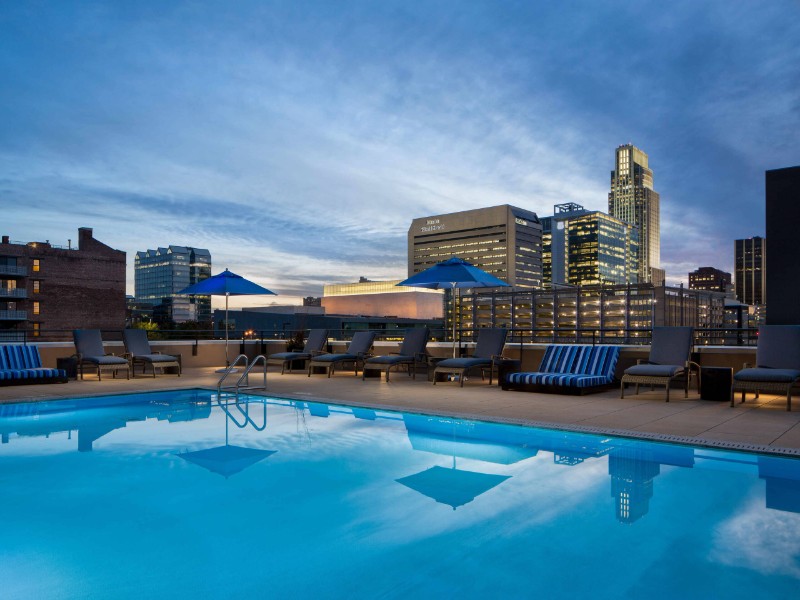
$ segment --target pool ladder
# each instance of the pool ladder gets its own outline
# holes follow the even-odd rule
[[[267,360],[265,355],[258,355],[248,365],[248,360],[246,355],[240,354],[228,367],[218,382],[218,395],[223,390],[233,390],[238,395],[239,392],[245,390],[267,390]],[[250,372],[260,363],[263,363],[263,381],[262,385],[256,385],[252,386],[248,385]],[[246,368],[235,384],[224,386],[225,381],[231,373],[236,373],[235,369],[241,362]]]

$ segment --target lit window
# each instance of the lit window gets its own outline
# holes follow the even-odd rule
[[[35,272],[39,272],[40,270],[40,259],[33,259],[33,264],[32,271]]]
[[[40,281],[38,280],[34,280],[33,283],[33,292],[35,293],[39,293],[40,291]]]
[[[37,302],[33,302],[33,314],[35,315],[39,315],[40,313],[40,304],[37,300]]]
[[[39,337],[40,335],[40,324],[38,323],[33,323],[33,336],[35,337]]]

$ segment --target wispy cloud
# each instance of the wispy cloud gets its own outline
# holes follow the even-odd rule
[[[800,70],[800,10],[791,1],[762,6],[680,3],[669,5],[590,4],[569,8],[507,3],[367,4],[210,2],[121,5],[64,2],[6,6],[0,25],[0,111],[0,193],[6,231],[15,239],[72,238],[78,226],[95,226],[97,238],[128,252],[174,243],[210,248],[216,265],[238,270],[289,296],[320,294],[323,282],[405,275],[407,228],[414,217],[509,202],[548,215],[556,202],[573,201],[604,210],[614,146],[631,141],[649,153],[662,203],[662,259],[672,279],[684,278],[688,269],[707,264],[730,268],[731,239],[763,233],[763,169],[800,163],[798,87]]]

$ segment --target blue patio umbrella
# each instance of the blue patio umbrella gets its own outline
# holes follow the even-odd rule
[[[453,312],[453,354],[455,358],[456,321],[455,314],[459,288],[504,287],[508,288],[509,284],[460,258],[452,257],[447,260],[439,263],[397,284],[399,286],[421,287],[432,289],[454,289]]]
[[[229,332],[228,327],[228,300],[230,295],[276,295],[275,293],[226,269],[222,273],[209,277],[178,292],[178,294],[195,295],[225,295],[225,350],[226,368],[229,364],[228,351]]]

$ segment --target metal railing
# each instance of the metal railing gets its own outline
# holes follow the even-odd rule
[[[27,289],[23,288],[6,288],[0,287],[0,298],[13,298],[18,299],[23,298],[27,298]]]
[[[27,320],[27,311],[23,310],[0,310],[0,320],[7,320],[22,321]]]
[[[23,276],[23,277],[27,275],[27,267],[4,265],[0,265],[0,275]]]
[[[540,328],[508,328],[508,343],[523,343],[546,344],[554,343],[643,345],[650,344],[651,328],[608,329],[565,327],[558,328],[544,327]],[[296,337],[297,331],[275,330],[230,330],[229,335],[230,345],[234,348],[239,345],[240,354],[246,354],[250,360],[258,355],[267,353],[267,343],[274,341],[289,341]],[[756,346],[758,335],[757,328],[695,328],[695,346]],[[52,341],[73,342],[73,329],[0,329],[0,342],[33,343]],[[156,342],[193,342],[193,354],[202,341],[211,340],[218,342],[224,341],[224,330],[160,330],[148,332],[149,340]],[[376,341],[401,343],[406,329],[376,330]],[[328,329],[328,342],[349,341],[357,331],[370,331],[366,329]],[[456,342],[461,345],[475,342],[480,329],[463,328],[456,331]],[[430,342],[452,342],[452,330],[431,329]],[[122,342],[123,329],[105,329],[101,331],[104,342]],[[0,316],[4,312],[23,313],[27,311],[0,311]]]

